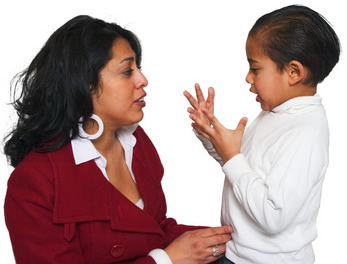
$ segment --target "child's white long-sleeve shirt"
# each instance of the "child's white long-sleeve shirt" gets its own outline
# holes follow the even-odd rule
[[[317,237],[316,224],[316,218],[319,210],[323,180],[328,164],[329,133],[328,124],[320,95],[297,97],[287,101],[269,112],[262,112],[246,130],[242,143],[241,154],[235,156],[223,165],[220,158],[209,141],[200,137],[205,147],[214,158],[221,163],[225,178],[222,202],[221,221],[223,225],[232,224],[235,230],[232,236],[232,240],[227,245],[226,257],[237,264],[292,264],[296,263],[309,264],[314,262],[314,256],[311,242]]]

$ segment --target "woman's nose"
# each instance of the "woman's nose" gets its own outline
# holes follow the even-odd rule
[[[139,72],[138,81],[138,85],[136,86],[140,87],[138,88],[145,87],[148,85],[148,81],[144,74],[140,71]]]

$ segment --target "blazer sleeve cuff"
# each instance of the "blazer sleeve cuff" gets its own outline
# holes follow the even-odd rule
[[[150,251],[148,255],[149,256],[151,256],[157,264],[172,264],[172,262],[170,258],[164,250],[160,249],[155,249],[151,251]]]

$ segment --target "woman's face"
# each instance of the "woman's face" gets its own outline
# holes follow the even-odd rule
[[[143,117],[143,113],[142,109],[146,104],[144,100],[146,93],[143,89],[149,84],[147,80],[136,64],[136,56],[127,40],[120,38],[114,42],[112,49],[112,57],[101,71],[100,76],[100,80],[97,92],[92,93],[93,108],[93,112],[101,118],[106,129],[107,128],[115,130],[122,126],[130,125],[141,121]]]

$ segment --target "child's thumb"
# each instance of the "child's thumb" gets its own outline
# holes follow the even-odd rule
[[[239,122],[237,127],[236,130],[240,130],[240,131],[244,132],[246,126],[248,121],[248,118],[247,117],[243,117]]]

